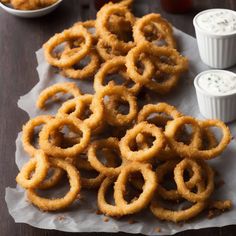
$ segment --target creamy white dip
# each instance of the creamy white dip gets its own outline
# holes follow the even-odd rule
[[[230,94],[236,92],[236,75],[234,76],[233,74],[227,73],[223,71],[215,71],[213,72],[205,73],[200,76],[198,80],[198,86],[210,94],[215,95],[225,95]]]
[[[229,34],[235,32],[236,32],[236,12],[230,10],[224,9],[211,9],[213,10],[206,11],[199,15],[196,19],[196,21],[199,27],[200,28],[210,33],[218,34],[220,35]]]

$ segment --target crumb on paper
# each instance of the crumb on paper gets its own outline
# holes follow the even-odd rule
[[[184,226],[184,222],[180,222],[176,224],[180,227],[183,227]]]
[[[129,219],[128,222],[130,224],[134,224],[138,222],[139,221],[137,221],[133,219]]]
[[[95,213],[98,215],[102,215],[102,213],[98,208]]]
[[[227,210],[230,210],[233,206],[233,204],[231,200],[220,200],[216,201],[217,200],[210,202],[208,208],[211,210],[219,210],[223,212]]]
[[[63,221],[67,218],[63,215],[58,215],[56,218],[57,221]]]
[[[208,213],[207,217],[208,219],[212,219],[217,216],[219,216],[222,212],[220,210],[216,209],[212,210],[209,210]]]
[[[109,218],[105,216],[103,219],[104,222],[108,222],[109,220]]]
[[[157,233],[160,233],[161,232],[161,228],[159,227],[157,227],[153,230]]]

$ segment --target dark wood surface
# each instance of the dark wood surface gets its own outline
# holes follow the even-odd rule
[[[38,82],[38,76],[36,70],[36,58],[34,53],[51,35],[68,27],[78,20],[85,20],[89,18],[95,18],[95,12],[92,8],[93,0],[64,0],[61,6],[53,13],[45,17],[37,19],[22,19],[9,15],[0,8],[0,200],[0,235],[5,236],[13,236],[46,235],[50,236],[57,235],[63,235],[66,233],[54,231],[40,230],[24,224],[15,224],[8,212],[4,198],[5,196],[5,187],[10,186],[15,186],[15,177],[17,170],[15,163],[15,141],[17,134],[20,130],[22,125],[27,119],[27,115],[17,107],[17,101],[19,97],[29,91]],[[191,13],[183,15],[174,15],[163,12],[160,6],[159,0],[138,0],[134,7],[134,11],[136,15],[140,16],[149,12],[159,12],[178,28],[189,34],[194,35],[194,30],[192,24],[192,19],[195,14],[203,9],[220,7],[232,9],[236,10],[236,0],[207,0],[195,1],[195,8]],[[227,226],[229,227],[207,229],[192,231],[188,231],[178,234],[179,236],[198,235],[220,236],[227,235],[236,235],[236,226]],[[142,3],[149,7],[143,9]],[[82,234],[92,236],[98,233],[88,234]],[[118,235],[129,235],[120,232]]]

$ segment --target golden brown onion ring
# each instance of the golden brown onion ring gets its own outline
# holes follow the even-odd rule
[[[100,65],[100,60],[98,55],[96,51],[95,50],[91,50],[88,55],[85,55],[85,57],[75,63],[76,64],[77,64],[86,57],[88,56],[90,59],[89,63],[81,69],[76,69],[75,70],[74,65],[70,67],[62,69],[62,74],[66,77],[73,79],[81,79],[79,80],[87,79],[95,74],[98,69]]]
[[[128,160],[133,161],[139,161],[141,162],[149,160],[153,158],[158,155],[158,154],[165,146],[166,142],[165,137],[161,130],[154,125],[150,124],[146,122],[141,122],[133,127],[133,128],[127,131],[125,136],[121,139],[120,144],[119,144],[122,156]],[[155,138],[151,147],[147,149],[142,150],[134,151],[131,150],[130,145],[132,142],[140,132],[142,134],[149,134]]]
[[[124,126],[129,124],[136,118],[137,112],[137,104],[136,97],[131,94],[124,86],[114,86],[110,84],[109,84],[101,90],[97,92],[94,96],[94,98],[92,106],[93,106],[101,112],[102,108],[100,107],[103,107],[105,114],[106,120],[110,125],[115,126]],[[121,113],[113,107],[109,106],[108,108],[109,101],[104,101],[105,96],[110,96],[110,97],[114,96],[118,99],[118,103],[120,101],[127,101],[129,105],[129,110],[128,114],[123,114]]]
[[[174,178],[177,185],[178,192],[186,199],[191,202],[193,202],[206,201],[210,196],[214,190],[214,173],[211,167],[207,165],[207,163],[203,161],[196,165],[196,169],[203,169],[207,177],[207,181],[206,186],[202,190],[197,192],[197,193],[192,192],[186,185],[184,181],[184,170],[189,166],[194,167],[193,163],[197,163],[192,160],[185,159],[176,165],[176,166],[174,170]]]
[[[104,139],[95,141],[89,146],[88,153],[88,159],[92,167],[99,172],[107,176],[108,177],[113,177],[119,175],[124,165],[125,161],[120,154],[119,146],[119,142],[118,139],[114,138],[107,138],[109,139]],[[104,149],[105,148],[112,151],[117,153],[117,155],[121,157],[122,163],[120,166],[116,167],[112,167],[104,165],[98,158],[97,155],[97,151],[100,150]]]
[[[133,28],[133,33],[134,41],[137,43],[139,43],[147,40],[144,33],[144,29],[145,27],[150,25],[153,24],[155,28],[157,28],[158,31],[156,37],[157,35],[157,41],[159,37],[162,41],[163,39],[165,40],[167,45],[166,46],[174,48],[176,47],[176,43],[174,39],[173,32],[172,28],[169,22],[163,18],[162,18],[160,14],[151,13],[151,14],[146,15],[136,21]]]
[[[155,57],[155,60],[159,60],[158,63],[158,68],[162,71],[164,71],[169,74],[178,74],[184,72],[188,67],[188,63],[187,59],[179,54],[175,49],[167,47],[159,47],[151,43],[147,42],[142,42],[139,44],[134,48],[130,50],[126,58],[126,61],[127,71],[131,79],[132,79],[136,82],[140,82],[140,83],[144,84],[148,83],[151,79],[153,75],[154,69],[151,72],[149,69],[149,72],[144,74],[140,74],[137,69],[136,64],[142,54],[145,54],[146,58],[151,57]],[[164,62],[161,62],[161,57],[166,57],[170,59],[174,62],[174,65],[169,64]]]
[[[198,150],[202,145],[202,135],[201,128],[199,125],[198,121],[192,117],[187,116],[184,116],[177,118],[172,121],[169,121],[166,127],[165,131],[165,135],[168,141],[168,144],[172,150],[174,150],[179,156],[184,158],[186,157],[190,157],[191,150]],[[182,126],[188,124],[192,125],[193,129],[193,137],[191,142],[189,145],[182,142],[179,142],[175,140],[177,132]]]
[[[173,189],[169,190],[165,188],[162,184],[164,180],[165,175],[170,172],[174,172],[175,166],[179,164],[179,160],[170,160],[161,165],[157,167],[156,172],[158,181],[158,185],[157,192],[161,197],[162,198],[168,200],[180,200],[182,196],[181,195],[178,191],[177,189]],[[201,171],[201,167],[194,161],[190,160],[187,160],[189,166],[186,167],[190,168],[185,170],[190,170],[191,176],[190,178],[185,184],[188,189],[191,189],[197,185],[202,179]]]
[[[39,152],[38,150],[34,158],[29,160],[23,167],[20,172],[17,176],[16,179],[17,183],[21,185],[22,187],[27,189],[30,188],[37,188],[42,181],[46,178],[48,170],[49,170],[49,164],[47,156],[45,155],[43,151],[40,150]],[[35,172],[31,178],[30,176],[33,171]]]
[[[22,134],[22,144],[25,151],[33,158],[39,149],[35,148],[32,143],[32,142],[34,135],[34,129],[38,126],[45,124],[50,120],[53,119],[53,116],[47,115],[42,115],[29,120],[23,127]]]
[[[64,158],[70,157],[74,157],[84,151],[84,150],[88,144],[90,139],[90,134],[91,132],[89,127],[76,118],[67,116],[67,117],[62,118],[58,118],[51,120],[45,125],[40,133],[39,138],[39,144],[42,150],[44,150],[48,155],[53,156]],[[66,148],[62,148],[56,145],[55,145],[49,141],[50,136],[53,131],[58,131],[58,133],[60,128],[61,128],[66,125],[76,131],[77,130],[82,132],[82,136],[79,143],[77,143],[71,147]]]
[[[118,177],[114,187],[114,197],[116,205],[121,209],[122,215],[124,215],[133,214],[138,212],[145,208],[149,203],[151,200],[154,194],[157,187],[157,179],[155,174],[156,173],[152,171],[151,165],[136,162],[132,162],[123,167],[119,176]],[[144,184],[142,189],[142,193],[140,194],[138,198],[129,203],[124,199],[124,195],[126,190],[125,186],[128,181],[129,174],[140,172],[142,175],[144,179]]]
[[[128,51],[134,46],[134,42],[130,41],[131,42],[126,42],[118,39],[117,35],[110,32],[108,28],[107,27],[107,22],[109,22],[109,17],[112,15],[117,15],[124,16],[127,21],[132,25],[133,25],[135,21],[135,17],[133,16],[131,12],[129,12],[127,8],[118,4],[107,4],[97,13],[96,28],[98,36],[100,37],[109,44],[112,44],[112,48],[125,51],[127,52]]]
[[[116,57],[104,63],[98,72],[95,76],[94,81],[94,87],[95,91],[99,91],[101,89],[105,87],[104,82],[107,75],[117,72],[122,72],[121,70],[125,70],[126,73],[126,68],[125,64],[126,62],[125,57],[118,56],[120,57]],[[134,94],[137,94],[141,88],[141,85],[137,83],[133,83],[135,84],[131,87],[127,87],[128,91]],[[130,79],[128,76],[123,73],[122,73],[123,77],[127,82],[128,83]],[[125,84],[121,84],[124,85],[125,87]]]
[[[155,199],[151,203],[150,209],[151,211],[158,219],[163,220],[171,221],[176,223],[181,221],[185,221],[190,219],[196,216],[204,210],[207,204],[206,202],[198,202],[193,205],[187,209],[181,210],[176,210],[178,211],[166,209],[165,207],[162,207],[159,201]]]
[[[74,98],[75,97],[80,96],[81,94],[80,90],[76,84],[74,83],[64,82],[66,83],[58,83],[44,89],[40,94],[37,101],[36,106],[41,109],[43,109],[48,99],[54,96],[58,93],[65,93],[72,94]]]
[[[69,67],[73,65],[87,55],[91,48],[93,42],[91,34],[81,25],[80,25],[76,27],[72,27],[71,29],[64,30],[62,33],[56,34],[51,38],[43,45],[44,53],[45,57],[49,64],[59,67]],[[83,38],[84,42],[82,46],[71,49],[67,56],[64,55],[63,57],[59,58],[55,57],[55,55],[53,55],[53,50],[59,45],[65,42],[73,40],[78,40],[80,39]]]
[[[94,97],[94,96],[90,94],[86,94],[73,99],[66,101],[68,102],[63,103],[59,110],[58,109],[57,117],[63,117],[67,115],[69,115],[77,118],[84,122],[90,128],[93,130],[96,129],[102,125],[103,115],[103,113],[98,111],[96,108],[91,105],[93,101]],[[89,117],[85,117],[86,112],[88,109],[91,110],[91,115],[90,113]]]
[[[200,159],[204,159],[206,160],[211,159],[221,154],[225,149],[231,140],[231,136],[229,128],[221,121],[219,120],[210,120],[204,121],[199,123],[198,121],[193,118],[189,117],[180,117],[168,123],[166,129],[165,134],[168,140],[168,142],[171,148],[177,153],[181,156],[184,157]],[[201,141],[201,128],[217,127],[221,129],[223,134],[223,136],[221,140],[217,146],[207,150],[200,150],[200,149],[202,145],[197,147],[196,145],[187,145],[183,143],[176,141],[174,137],[176,133],[181,126],[187,122],[192,124],[196,130],[195,135],[196,139]]]
[[[76,199],[81,189],[80,178],[79,172],[77,170],[73,165],[66,161],[59,158],[50,158],[50,163],[53,167],[60,168],[66,171],[69,179],[70,189],[66,195],[64,197],[60,198],[50,199],[42,197],[41,197],[36,193],[35,189],[28,189],[27,192],[27,196],[30,202],[31,202],[35,205],[42,210],[47,211],[55,211],[63,209],[67,207],[73,203]]]

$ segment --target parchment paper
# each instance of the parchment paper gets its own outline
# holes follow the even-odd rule
[[[116,232],[121,231],[129,233],[142,233],[148,235],[167,235],[190,229],[196,229],[210,227],[219,227],[236,223],[236,210],[234,209],[210,220],[204,214],[195,219],[181,225],[166,222],[162,222],[156,219],[149,211],[145,211],[135,216],[125,217],[123,219],[117,220],[110,218],[108,222],[103,221],[104,216],[95,214],[96,208],[96,196],[95,192],[83,192],[85,198],[81,201],[77,202],[67,211],[56,213],[47,213],[41,211],[26,201],[24,190],[18,186],[15,188],[6,188],[6,195],[5,197],[9,212],[17,223],[25,223],[39,228],[48,229],[55,229],[63,231],[76,232]],[[196,40],[192,37],[176,29],[175,33],[181,53],[189,58],[190,62],[190,69],[188,74],[184,77],[176,90],[169,96],[165,98],[161,98],[153,97],[153,102],[158,101],[166,101],[176,106],[182,112],[186,114],[202,118],[199,112],[193,82],[195,75],[209,68],[201,62],[198,52]],[[44,112],[38,110],[35,106],[36,100],[41,90],[55,83],[72,80],[63,78],[60,74],[55,73],[55,69],[48,65],[44,59],[42,48],[36,54],[38,62],[37,70],[39,75],[39,82],[29,93],[21,97],[18,102],[18,106],[29,114],[30,118],[34,117],[43,113],[49,113],[48,111]],[[235,205],[236,201],[236,149],[235,140],[232,141],[227,150],[222,155],[211,162],[212,166],[221,173],[221,178],[224,180],[225,184],[215,192],[216,199],[231,199]],[[16,152],[15,157],[16,163],[19,168],[29,160],[22,147],[20,139],[22,133],[19,133],[16,143]],[[92,82],[78,82],[78,83],[83,92],[92,92]],[[236,126],[234,122],[230,126],[233,135],[236,135]],[[128,223],[129,218],[138,222],[134,224]],[[161,227],[161,233],[155,232],[156,227]],[[236,72],[236,67],[231,70]]]

